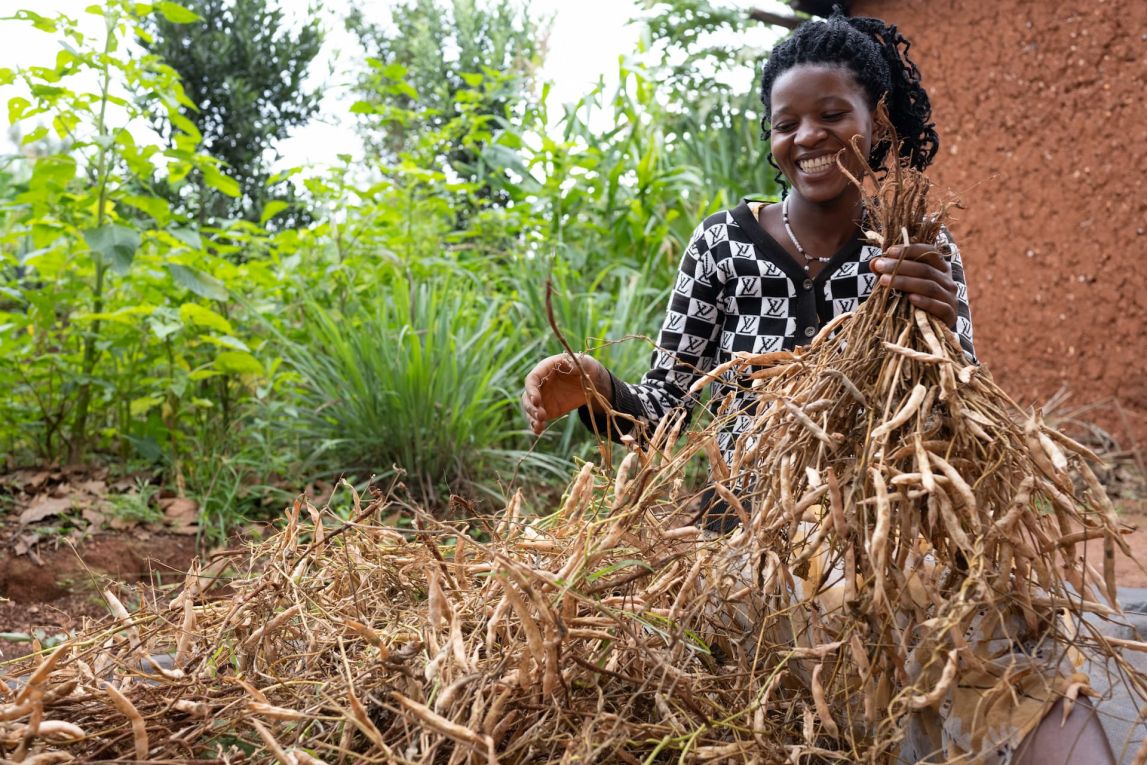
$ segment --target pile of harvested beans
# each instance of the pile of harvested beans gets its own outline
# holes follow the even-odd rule
[[[739,358],[711,374],[749,374],[764,405],[729,466],[714,459],[716,489],[744,523],[720,538],[678,521],[694,496],[685,469],[698,455],[713,454],[720,421],[690,431],[672,417],[626,455],[615,472],[587,462],[572,481],[561,508],[545,519],[524,518],[516,495],[502,516],[486,525],[441,523],[419,515],[417,532],[388,528],[399,501],[385,491],[341,515],[297,501],[281,531],[243,555],[245,569],[223,597],[194,569],[174,597],[108,598],[115,615],[59,646],[0,669],[0,757],[25,764],[101,759],[196,762],[350,763],[891,762],[914,725],[944,714],[969,676],[985,698],[1012,695],[1034,676],[1070,703],[1089,690],[1085,675],[1047,671],[1085,655],[1103,660],[1141,703],[1147,699],[1147,680],[1124,661],[1120,650],[1147,650],[1146,644],[1106,639],[1092,621],[1116,616],[1112,562],[1122,543],[1119,520],[1088,464],[1095,456],[1020,409],[965,357],[949,330],[880,287],[869,301],[797,352]],[[882,241],[932,241],[943,216],[926,214],[927,180],[894,167],[883,179],[866,178],[870,226]],[[1106,547],[1103,562],[1083,558],[1084,542],[1097,537]],[[1003,630],[1009,650],[992,652]]]

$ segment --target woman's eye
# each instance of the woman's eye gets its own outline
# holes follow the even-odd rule
[[[823,115],[823,118],[828,121],[837,121],[841,119],[845,116],[845,112],[833,112],[831,113],[827,113]]]
[[[794,129],[794,124],[789,122],[781,122],[783,123],[774,124],[772,128],[772,132],[784,133],[789,132]]]

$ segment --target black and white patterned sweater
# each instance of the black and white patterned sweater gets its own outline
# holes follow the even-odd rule
[[[703,373],[730,359],[735,351],[762,353],[786,350],[808,343],[825,324],[840,314],[855,310],[871,293],[879,276],[869,271],[869,261],[880,254],[879,248],[864,244],[859,237],[843,246],[816,276],[811,278],[757,222],[758,203],[746,201],[736,208],[711,215],[698,226],[683,256],[649,371],[637,385],[613,379],[613,409],[632,418],[602,418],[593,423],[585,406],[578,412],[586,426],[616,438],[633,430],[634,419],[650,433],[665,414],[679,406],[691,411],[698,401],[686,393]],[[974,361],[973,333],[962,261],[956,245],[944,231],[936,243],[941,252],[947,253],[958,290],[958,316],[956,330],[966,354]],[[751,423],[746,397],[752,394],[742,392],[734,400],[732,411],[742,412],[719,437],[719,446],[727,461],[731,457],[737,436]],[[711,400],[720,402],[730,390],[728,382],[717,382]]]

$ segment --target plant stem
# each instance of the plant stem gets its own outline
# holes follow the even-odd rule
[[[109,10],[106,19],[106,34],[103,55],[101,59],[101,90],[100,109],[97,122],[97,131],[99,151],[97,158],[97,177],[99,185],[96,228],[102,227],[105,223],[109,166],[106,116],[110,87],[110,60],[118,15]],[[76,463],[83,461],[88,439],[88,421],[92,391],[91,379],[98,357],[98,344],[102,323],[97,317],[84,339],[80,386],[77,396],[77,409],[71,435],[69,451],[69,462]],[[97,256],[95,282],[93,292],[93,313],[98,316],[104,309],[104,283],[107,267],[102,256]]]

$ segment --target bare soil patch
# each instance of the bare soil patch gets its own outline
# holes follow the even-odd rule
[[[111,582],[159,586],[180,581],[196,554],[195,536],[148,533],[134,530],[98,534],[75,547],[63,543],[52,549],[39,548],[37,556],[13,554],[10,547],[0,561],[0,629],[10,639],[0,639],[0,661],[29,652],[30,643],[16,635],[34,636],[44,640],[78,629],[85,618],[99,617],[108,613],[100,592]]]

